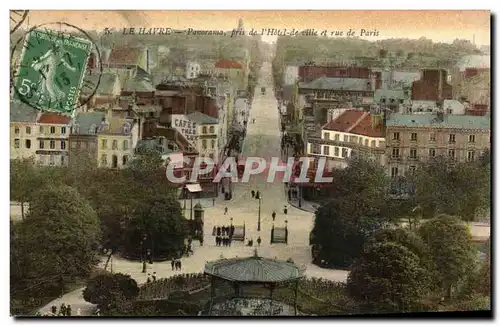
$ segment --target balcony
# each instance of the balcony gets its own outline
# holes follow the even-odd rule
[[[402,156],[398,156],[400,155],[396,156],[391,156],[390,155],[389,160],[393,162],[398,162],[402,161]]]
[[[418,161],[421,159],[417,156],[408,156],[407,159],[409,161]]]

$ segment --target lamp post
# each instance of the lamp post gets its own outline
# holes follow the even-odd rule
[[[258,222],[257,231],[259,231],[260,233],[261,227],[261,194],[259,193],[256,199],[258,199],[259,206],[258,207]]]
[[[144,247],[148,236],[144,235],[142,240],[141,241],[141,250],[142,268],[142,273],[146,273],[146,262],[145,251],[145,247]]]

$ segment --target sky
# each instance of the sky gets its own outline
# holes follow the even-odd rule
[[[303,30],[308,29],[335,31],[346,31],[353,28],[358,34],[363,29],[370,31],[378,31],[378,36],[361,37],[370,40],[377,40],[391,38],[416,38],[425,37],[436,42],[451,42],[456,38],[472,40],[478,45],[490,45],[490,12],[485,10],[447,11],[420,11],[416,10],[384,11],[303,11],[291,10],[287,11],[253,10],[183,11],[113,11],[109,10],[91,11],[54,11],[30,11],[28,23],[30,27],[36,24],[64,21],[84,29],[102,30],[106,28],[143,27],[169,27],[177,29],[185,29],[190,28],[204,30],[230,30],[237,27],[239,18],[243,19],[245,30],[266,28]],[[267,37],[265,41],[272,41],[276,37]]]

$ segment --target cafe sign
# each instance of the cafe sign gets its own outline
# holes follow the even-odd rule
[[[196,142],[197,126],[196,122],[193,121],[189,119],[184,115],[172,115],[172,124],[175,129],[179,132],[195,147],[196,147]]]

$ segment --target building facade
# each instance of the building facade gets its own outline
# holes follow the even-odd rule
[[[71,127],[69,138],[69,164],[72,166],[77,166],[83,164],[93,167],[98,167],[99,163],[98,158],[98,140],[97,136],[98,128],[105,119],[105,113],[101,112],[87,112],[77,114]]]
[[[37,158],[37,162],[42,165],[59,166],[64,166],[68,164],[69,142],[70,127],[71,123],[71,117],[55,113],[51,113],[47,112],[40,115],[38,122],[37,149],[36,152]]]
[[[386,123],[386,155],[388,160],[387,171],[392,177],[403,176],[409,172],[416,169],[419,163],[438,156],[443,156],[459,162],[475,161],[490,145],[490,118],[483,116],[448,115],[441,112],[437,114],[416,114],[412,115],[398,114],[391,114]]]
[[[98,149],[99,167],[116,169],[120,168],[124,168],[133,156],[135,147],[138,140],[138,126],[128,119],[113,118],[103,120],[99,126],[97,131],[98,139]]]
[[[10,103],[10,159],[20,159],[29,158],[36,159],[37,142],[37,123],[39,112],[22,102],[12,101]]]

